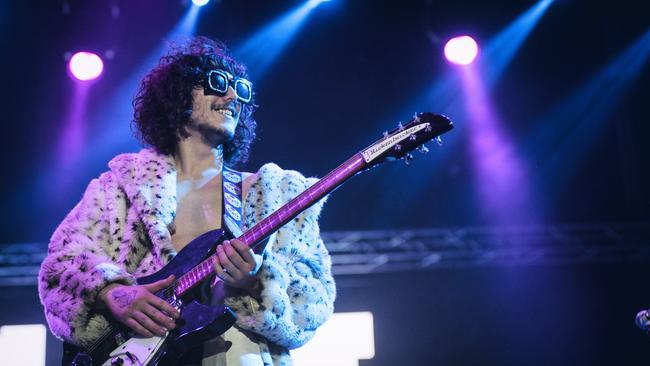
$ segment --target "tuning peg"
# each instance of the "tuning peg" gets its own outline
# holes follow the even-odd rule
[[[400,131],[404,130],[404,127],[401,122],[402,121],[398,122],[398,130]]]
[[[409,137],[410,142],[411,141],[415,141],[417,140],[417,136],[415,134],[411,134]]]
[[[420,145],[417,149],[420,153],[425,154],[429,152],[429,149],[424,145]]]
[[[407,166],[408,165],[409,165],[411,161],[414,158],[412,154],[408,153],[404,156],[405,160],[404,160]]]
[[[438,146],[442,146],[442,140],[440,136],[436,136],[434,140],[435,140]]]
[[[401,151],[401,145],[399,144],[395,144],[394,149],[396,151]]]
[[[383,133],[383,137],[388,137],[389,134],[388,131],[384,131]]]
[[[414,122],[418,123],[420,120],[420,119],[417,112],[414,112],[413,119]]]
[[[432,128],[430,124],[428,123],[427,122],[425,129],[426,132],[431,132],[432,130]]]

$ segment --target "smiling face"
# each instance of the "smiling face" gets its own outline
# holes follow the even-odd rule
[[[241,111],[241,103],[237,102],[237,97],[232,88],[229,87],[227,92],[224,96],[212,95],[205,95],[203,87],[198,87],[192,90],[193,104],[191,118],[192,123],[188,127],[188,133],[193,134],[198,133],[204,142],[212,147],[216,147],[229,141],[234,137],[235,131]]]

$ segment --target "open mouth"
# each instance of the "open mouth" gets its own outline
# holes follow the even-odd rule
[[[228,108],[213,108],[213,110],[228,117],[232,118],[234,114],[234,111]]]

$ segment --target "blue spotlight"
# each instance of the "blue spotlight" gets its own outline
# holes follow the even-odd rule
[[[192,3],[197,6],[202,6],[206,5],[209,1],[210,0],[192,0]]]
[[[496,82],[530,33],[547,9],[554,0],[541,0],[516,19],[506,28],[496,35],[486,46],[483,53],[484,67],[482,71],[486,86],[489,87]]]
[[[308,0],[307,5],[310,8],[314,8],[318,6],[320,4],[324,2],[328,2],[332,0]]]
[[[234,50],[235,56],[246,64],[253,75],[254,79],[263,74],[268,67],[273,63],[294,37],[312,10],[322,0],[309,0],[293,10],[287,13],[263,28]]]
[[[573,96],[554,108],[549,114],[540,119],[537,125],[541,127],[529,138],[526,144],[542,167],[539,171],[540,177],[545,180],[545,187],[550,198],[557,195],[568,180],[572,178],[577,166],[586,158],[596,144],[601,141],[611,125],[612,119],[627,89],[631,86],[650,60],[650,30],[648,30],[632,44],[576,91]],[[553,141],[552,145],[547,142]]]

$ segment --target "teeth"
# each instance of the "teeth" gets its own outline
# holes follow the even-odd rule
[[[214,110],[224,115],[232,117],[233,114],[231,110],[227,109],[219,108]]]

